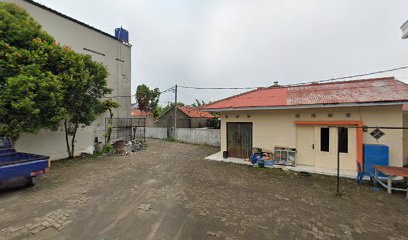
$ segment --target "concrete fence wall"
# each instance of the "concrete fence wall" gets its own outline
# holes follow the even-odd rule
[[[206,144],[214,146],[220,146],[220,140],[221,138],[219,129],[209,129],[181,128],[176,129],[177,139],[183,142],[191,143],[196,144]]]
[[[146,127],[146,138],[150,138],[165,139],[167,138],[167,128],[151,127]]]
[[[206,144],[214,146],[220,146],[220,141],[221,137],[220,133],[220,129],[208,129],[186,128],[177,128],[177,139],[183,142],[195,144]],[[146,138],[153,138],[164,139],[168,138],[168,129],[166,128],[150,127],[146,127]],[[169,129],[169,135],[172,129]]]

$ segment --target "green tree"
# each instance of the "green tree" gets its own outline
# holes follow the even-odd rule
[[[109,123],[107,131],[105,138],[105,142],[110,145],[110,141],[113,128],[112,124],[112,120],[114,115],[113,113],[113,109],[119,108],[120,106],[119,104],[111,99],[108,99],[103,103],[104,111],[108,110],[109,112]]]
[[[57,130],[61,121],[66,115],[66,111],[61,105],[63,98],[61,81],[59,76],[54,74],[51,70],[50,62],[62,49],[59,45],[55,43],[54,39],[45,32],[41,30],[41,26],[38,24],[22,9],[13,4],[0,2],[0,108],[0,135],[11,137],[15,141],[22,132],[31,133],[36,133],[41,129],[46,128],[52,130]]]
[[[202,99],[201,102],[197,99],[195,99],[195,101],[192,105],[192,106],[197,108],[205,105],[206,104]]]
[[[168,103],[167,105],[163,107],[159,106],[160,111],[159,112],[159,116],[160,116],[168,111],[172,108],[173,108],[174,104],[175,103]],[[181,102],[179,102],[178,101],[177,106],[185,106],[187,105]]]
[[[78,54],[68,49],[66,54],[64,54],[61,63],[63,63],[61,68],[62,78],[64,85],[63,92],[64,94],[63,105],[67,112],[67,116],[64,120],[64,125],[67,150],[69,157],[73,157],[75,152],[75,140],[78,127],[89,126],[97,117],[99,115],[107,110],[106,102],[101,99],[106,95],[109,94],[113,91],[107,87],[107,80],[108,72],[105,66],[92,60],[90,55],[86,55]],[[69,143],[69,136],[71,136],[71,140]]]
[[[160,93],[161,95],[159,88],[152,89],[152,90],[147,86],[144,84],[137,86],[136,96],[136,100],[141,111],[149,112],[153,113],[155,117],[159,116],[160,112],[160,109],[158,103],[159,103]]]
[[[43,128],[57,130],[63,120],[68,154],[72,158],[75,151],[75,139],[78,128],[82,126],[88,126],[95,120],[98,115],[114,107],[113,100],[108,104],[101,100],[105,95],[111,93],[111,89],[108,88],[106,79],[108,75],[106,67],[99,63],[94,62],[89,55],[79,54],[67,47],[62,47],[49,35],[41,30],[41,26],[30,17],[25,10],[13,4],[0,2],[0,110],[0,134],[17,139],[21,132],[34,133]],[[71,141],[69,144],[69,136],[71,136]]]

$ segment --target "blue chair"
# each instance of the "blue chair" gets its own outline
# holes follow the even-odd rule
[[[373,179],[373,175],[370,173],[364,172],[362,169],[361,164],[357,161],[358,172],[357,177],[357,183],[360,184],[362,183],[364,176],[369,176],[370,178],[371,183]]]

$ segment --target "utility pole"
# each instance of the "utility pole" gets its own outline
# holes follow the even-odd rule
[[[174,89],[175,93],[175,98],[174,113],[174,138],[177,139],[176,131],[177,127],[177,84],[176,84]]]
[[[344,130],[343,127],[337,127],[337,189],[336,194],[337,196],[341,196],[342,194],[340,192],[340,148],[340,142],[341,140],[340,135],[343,131]]]

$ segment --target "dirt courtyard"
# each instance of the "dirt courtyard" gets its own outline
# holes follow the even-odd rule
[[[305,177],[275,169],[261,169],[244,166],[204,160],[204,157],[217,152],[218,148],[154,140],[148,140],[148,146],[146,150],[123,157],[99,157],[53,162],[51,171],[33,188],[14,189],[0,192],[0,239],[185,239],[403,239],[408,239],[408,202],[404,200],[404,194],[388,194],[384,191],[374,191],[370,185],[357,186],[353,180],[342,179],[343,197],[335,196],[335,178],[320,176]]]

